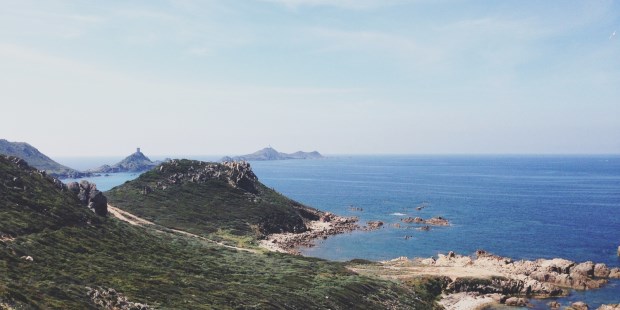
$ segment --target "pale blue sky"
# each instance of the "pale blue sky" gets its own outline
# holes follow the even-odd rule
[[[620,1],[303,0],[139,1],[6,1],[1,1],[0,20],[0,138],[29,142],[51,156],[124,155],[140,145],[147,154],[245,154],[270,144],[281,151],[316,150],[326,153],[620,153],[620,36],[611,35],[620,29]]]

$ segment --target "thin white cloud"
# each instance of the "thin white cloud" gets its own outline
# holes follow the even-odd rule
[[[262,0],[260,1],[275,3],[291,8],[307,7],[326,6],[336,7],[348,9],[366,9],[387,6],[393,5],[406,2],[411,2],[413,1],[399,0]]]
[[[443,52],[435,48],[431,45],[422,43],[413,38],[398,34],[376,31],[347,31],[335,29],[323,28],[315,28],[310,30],[310,33],[319,38],[326,40],[323,47],[317,50],[321,52],[355,51],[360,52],[377,51],[384,55],[390,55],[395,56],[402,60],[404,59],[419,65],[429,65],[437,63],[441,59]]]

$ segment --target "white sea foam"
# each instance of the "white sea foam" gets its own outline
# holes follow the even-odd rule
[[[397,213],[392,213],[389,215],[400,216],[404,216],[407,214],[401,213],[395,212]]]

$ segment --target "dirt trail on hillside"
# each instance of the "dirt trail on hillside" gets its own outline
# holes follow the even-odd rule
[[[138,226],[151,225],[155,225],[155,224],[151,222],[134,215],[130,213],[112,206],[108,204],[108,211],[117,218],[128,223],[132,225]]]
[[[487,279],[494,277],[504,277],[508,274],[491,270],[469,266],[442,266],[438,267],[422,266],[413,267],[405,266],[395,266],[383,265],[379,267],[373,266],[365,268],[362,266],[349,267],[347,268],[359,274],[372,275],[390,280],[399,279],[403,279],[422,276],[445,276],[451,278],[453,281],[458,278],[469,277]]]
[[[128,223],[135,226],[139,226],[143,227],[147,225],[159,232],[164,233],[170,234],[174,234],[174,233],[194,238],[224,247],[231,249],[253,253],[261,253],[261,251],[257,250],[233,246],[229,245],[188,232],[176,229],[166,228],[158,225],[152,222],[137,216],[133,214],[108,204],[108,209],[109,213],[120,220]]]

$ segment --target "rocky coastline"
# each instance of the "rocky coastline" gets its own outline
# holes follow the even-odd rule
[[[298,247],[310,247],[314,246],[314,241],[318,239],[325,239],[330,236],[354,231],[360,228],[358,217],[345,217],[339,216],[326,212],[316,221],[310,221],[306,224],[307,230],[300,233],[278,233],[267,235],[266,238],[260,241],[260,247],[276,252],[287,253],[295,255],[301,255]]]
[[[440,254],[436,257],[411,259],[404,257],[381,262],[376,266],[352,266],[352,270],[358,273],[393,280],[403,280],[419,277],[435,277],[440,282],[443,294],[440,304],[447,309],[480,309],[492,304],[525,307],[529,305],[529,298],[546,298],[567,296],[571,290],[588,290],[600,288],[608,283],[609,279],[620,279],[620,268],[610,268],[604,264],[591,262],[576,262],[560,258],[529,260],[514,260],[478,250],[473,256],[460,255],[450,252],[446,255]],[[586,309],[579,303],[568,304],[568,309]],[[560,304],[555,304],[549,304],[550,308],[559,308]],[[615,305],[607,305],[605,309],[614,309]]]

